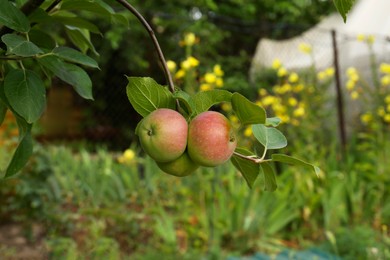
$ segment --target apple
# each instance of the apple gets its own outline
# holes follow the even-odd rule
[[[227,118],[219,112],[211,111],[207,111],[198,115],[190,122],[189,127],[188,140],[187,147],[190,158],[196,163],[202,166],[213,167],[224,163],[231,157],[236,147],[237,143],[235,134],[231,124]]]
[[[141,146],[147,154],[157,162],[170,162],[175,160],[183,154],[187,146],[188,124],[185,118],[178,112],[174,110],[165,108],[161,108],[152,112],[144,118],[141,122],[137,132],[139,136]]]
[[[163,171],[168,174],[173,175],[178,177],[182,177],[187,176],[194,172],[199,166],[199,165],[193,162],[189,156],[187,152],[185,152],[177,159],[173,161],[164,163],[158,162],[157,163],[158,167]]]

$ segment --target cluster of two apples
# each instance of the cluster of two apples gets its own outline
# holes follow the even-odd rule
[[[171,109],[162,108],[154,111],[144,118],[139,127],[138,132],[141,145],[144,150],[149,156],[155,160],[160,169],[169,174],[181,177],[189,175],[193,172],[200,166],[213,167],[222,164],[230,159],[236,147],[237,143],[236,137],[233,129],[228,119],[220,113],[213,111],[207,111],[199,114],[188,123],[184,117],[178,112]]]

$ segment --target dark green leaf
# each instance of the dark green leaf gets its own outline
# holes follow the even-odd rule
[[[13,5],[11,1],[4,0],[0,0],[0,24],[1,24],[9,28],[19,32],[27,32],[30,30],[30,26],[29,22],[27,18],[18,8]]]
[[[25,57],[33,56],[38,54],[42,54],[43,52],[40,48],[33,43],[29,41],[28,41],[23,37],[18,35],[12,34],[6,34],[1,37],[2,41],[6,44],[7,48],[7,52],[13,54],[20,56]]]
[[[261,107],[255,104],[246,98],[242,95],[238,93],[234,93],[231,98],[232,106],[233,109],[240,121],[242,125],[253,124],[265,124],[266,120],[266,114],[265,110]]]
[[[27,71],[19,70],[13,70],[7,74],[4,81],[4,92],[9,104],[17,114],[24,118],[28,123],[32,123],[38,120],[42,114],[45,108],[46,102],[46,93],[44,85],[42,81],[36,73],[32,71],[26,70]]]
[[[270,118],[267,118],[265,124],[267,126],[277,127],[280,124],[281,120],[279,117],[274,117]]]
[[[38,46],[42,48],[48,49],[52,49],[56,46],[56,42],[55,41],[50,35],[43,31],[38,29],[32,29],[29,33],[29,37],[30,41],[35,43]]]
[[[41,8],[37,8],[35,11],[30,14],[28,18],[31,23],[38,23],[42,24],[47,23],[53,23],[53,19],[52,16],[51,16]]]
[[[264,177],[265,187],[263,188],[267,191],[275,191],[277,188],[276,178],[275,173],[272,167],[268,162],[263,162],[265,163],[261,163],[262,173],[263,171]]]
[[[58,47],[53,50],[54,54],[59,57],[67,61],[77,63],[86,66],[94,68],[98,68],[98,65],[96,61],[88,56],[74,49],[67,47]]]
[[[7,107],[6,104],[1,101],[1,98],[0,100],[0,126],[3,122],[7,111]],[[1,88],[1,84],[0,86]]]
[[[23,168],[26,164],[33,151],[33,143],[31,133],[31,125],[30,125],[28,130],[21,140],[12,158],[10,163],[7,168],[5,176],[5,178],[8,178],[14,175]]]
[[[259,174],[260,168],[259,164],[249,160],[240,157],[236,155],[233,155],[230,160],[238,171],[240,171],[249,187],[252,188]],[[255,156],[253,153],[243,148],[236,148],[235,152],[247,156]]]
[[[253,134],[258,141],[268,150],[273,149],[278,149],[283,148],[287,146],[287,140],[283,134],[278,130],[275,128],[270,127],[266,127],[265,125],[260,124],[256,124],[252,126],[252,130]]]
[[[91,32],[98,34],[100,34],[99,28],[96,25],[81,18],[75,17],[58,16],[56,15],[57,16],[52,16],[54,20],[59,22],[62,24],[66,25],[67,27],[71,27],[85,29]]]
[[[90,35],[88,30],[82,30],[84,29],[65,27],[65,31],[67,35],[73,44],[81,50],[81,52],[86,53],[89,49],[97,56],[99,55],[95,48],[90,39]]]
[[[231,101],[232,93],[228,91],[224,90],[211,90],[207,91],[199,92],[192,97],[191,96],[190,103],[193,108],[194,116],[203,112],[207,111],[214,105],[223,102],[229,102]]]
[[[184,105],[186,110],[187,114],[192,114],[193,110],[193,109],[190,103],[191,101],[191,97],[188,93],[181,90],[177,90],[179,91],[175,91],[174,95],[173,93],[174,98],[180,101],[180,104]]]
[[[175,109],[175,101],[171,92],[168,91],[168,89],[160,85],[155,81],[151,78],[147,77],[127,77],[129,82],[126,89],[127,95],[130,102],[133,107],[140,115],[144,117],[153,111],[159,108],[166,108]]]
[[[355,1],[356,0],[333,0],[333,2],[338,11],[341,15],[343,18],[343,19],[345,23],[347,18],[346,16],[347,14],[351,9]]]
[[[290,164],[298,166],[302,166],[308,169],[313,171],[318,177],[321,170],[318,167],[299,159],[289,156],[282,154],[273,154],[271,158],[274,161]]]
[[[135,134],[138,135],[139,131],[139,127],[140,127],[144,119],[141,119],[137,124],[135,131]]]
[[[53,56],[46,56],[39,59],[39,62],[46,68],[54,73],[60,79],[74,87],[75,91],[82,97],[86,99],[90,99],[93,100],[92,89],[92,83],[90,78],[86,72],[81,68],[75,65],[64,62],[58,58]]]
[[[92,13],[101,15],[106,16],[108,16],[114,14],[115,12],[112,8],[103,1],[96,1],[74,0],[65,0],[61,6],[61,10],[65,10],[80,11],[80,10],[92,12]]]

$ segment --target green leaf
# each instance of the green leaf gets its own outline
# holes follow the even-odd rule
[[[108,5],[105,2],[101,1],[96,1],[76,0],[65,0],[61,6],[61,10],[65,10],[80,11],[80,10],[92,12],[93,14],[97,14],[105,16],[111,15],[115,13],[115,11]]]
[[[67,63],[56,57],[51,56],[40,57],[39,61],[43,66],[53,72],[60,79],[74,87],[75,91],[82,97],[86,99],[90,99],[93,100],[92,89],[92,82],[90,78],[86,72],[81,68],[73,64]]]
[[[71,27],[85,29],[91,32],[98,34],[100,34],[100,30],[99,29],[96,25],[81,18],[75,17],[69,17],[57,15],[53,16],[52,16],[54,20],[63,24],[68,27]]]
[[[340,14],[343,18],[345,24],[347,18],[346,16],[347,14],[351,9],[355,1],[356,0],[333,0],[333,2],[336,8]]]
[[[281,120],[279,117],[273,117],[271,118],[266,118],[266,120],[265,125],[268,126],[276,127],[280,124]]]
[[[302,166],[312,171],[318,176],[319,176],[321,170],[318,167],[304,161],[296,158],[282,154],[273,154],[271,157],[272,161],[275,161],[290,164],[298,166]]]
[[[3,122],[7,111],[7,107],[6,104],[1,101],[1,98],[0,100],[0,126]],[[0,86],[1,88],[1,84]]]
[[[94,68],[99,68],[97,62],[93,59],[86,55],[74,49],[67,47],[58,47],[53,50],[53,54],[54,54],[58,57],[70,62],[77,63],[86,66]]]
[[[23,137],[16,150],[11,160],[11,161],[6,170],[5,178],[8,178],[14,175],[23,168],[26,164],[33,151],[33,143],[31,133],[31,125],[29,125],[29,129]]]
[[[256,124],[252,126],[252,130],[253,134],[258,141],[268,150],[273,149],[279,149],[283,148],[287,146],[287,140],[283,134],[278,130],[275,128],[270,127],[266,127],[265,125],[260,124]]]
[[[207,91],[199,92],[198,93],[191,97],[190,102],[193,108],[194,116],[203,112],[207,111],[214,105],[223,102],[229,102],[231,101],[232,93],[228,91],[224,90],[211,90]]]
[[[11,1],[4,0],[0,0],[0,23],[9,28],[19,32],[27,32],[30,30],[30,26],[29,22],[27,18],[18,8],[13,5]]]
[[[260,171],[260,167],[259,164],[249,160],[240,157],[234,154],[233,155],[230,160],[237,170],[240,171],[249,187],[252,188],[258,176]],[[243,148],[236,148],[235,152],[247,156],[255,156],[253,153]]]
[[[233,109],[240,121],[242,125],[253,124],[265,124],[266,122],[266,114],[265,110],[261,107],[255,104],[246,98],[242,95],[238,93],[234,93],[231,98],[232,106]]]
[[[263,171],[265,184],[264,189],[267,191],[275,191],[277,188],[276,178],[275,173],[272,167],[268,162],[263,162],[265,163],[261,163],[262,173]]]
[[[32,123],[38,120],[42,114],[45,108],[46,102],[46,93],[44,84],[37,74],[35,72],[27,70],[25,71],[19,69],[10,71],[6,76],[4,82],[4,92],[10,106],[22,117],[29,123]]]
[[[54,39],[47,33],[41,30],[37,29],[32,29],[29,33],[29,40],[38,46],[42,48],[48,49],[52,49],[56,47],[56,43]]]
[[[180,101],[180,104],[185,106],[186,112],[188,115],[192,114],[193,110],[193,109],[190,103],[191,101],[191,97],[187,92],[180,90],[178,90],[174,92],[173,95],[174,98]]]
[[[99,56],[99,54],[96,50],[90,39],[90,35],[88,30],[77,28],[65,27],[65,31],[67,35],[73,44],[81,50],[81,52],[86,53],[89,49],[97,56]]]
[[[151,78],[147,77],[127,77],[129,82],[126,88],[127,95],[130,102],[133,107],[140,115],[144,117],[153,111],[159,108],[166,108],[175,109],[175,101],[171,92],[168,91],[168,89],[159,84]]]
[[[24,57],[28,57],[43,53],[43,51],[37,46],[33,43],[29,41],[28,41],[23,37],[18,35],[12,34],[6,34],[1,37],[2,41],[6,44],[7,48],[7,52],[13,54]]]

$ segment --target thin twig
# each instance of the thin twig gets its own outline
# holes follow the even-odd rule
[[[236,156],[246,160],[248,160],[258,164],[269,161],[273,161],[269,159],[258,158],[260,157],[254,156],[248,156],[241,154],[237,152],[232,153]]]
[[[125,0],[115,0],[135,15],[142,24],[145,27],[149,34],[156,49],[162,66],[167,80],[168,81],[169,89],[173,94],[175,90],[172,78],[169,70],[163,53],[157,39],[153,30],[149,24],[141,14],[130,4]]]
[[[51,4],[50,5],[50,6],[45,9],[45,12],[49,13],[49,12],[55,8],[62,0],[56,0]]]

